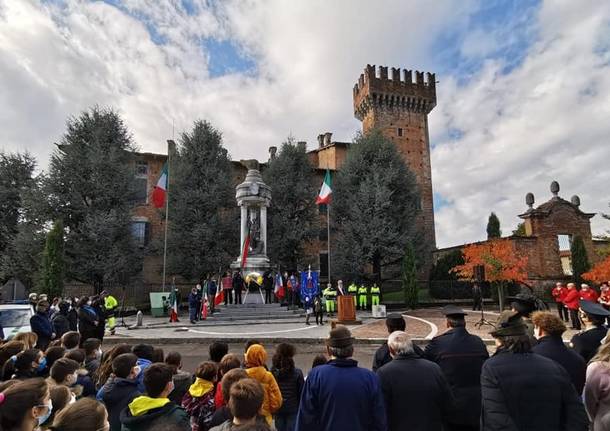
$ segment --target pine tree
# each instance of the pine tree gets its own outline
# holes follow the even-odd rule
[[[225,269],[231,260],[236,258],[239,250],[238,227],[238,216],[231,176],[232,169],[229,154],[223,146],[221,133],[206,121],[196,121],[191,131],[183,133],[175,158],[172,163],[169,195],[168,269],[170,273],[178,274],[189,280],[199,280],[207,273],[216,273],[221,269]]]
[[[500,238],[501,236],[500,222],[497,216],[493,211],[488,218],[487,231],[487,235],[488,239],[496,238]]]
[[[415,308],[418,303],[418,295],[417,272],[417,264],[414,249],[409,241],[407,245],[403,260],[402,269],[402,284],[404,295],[406,305],[411,308]]]
[[[379,131],[374,131],[367,135],[359,135],[348,151],[345,162],[334,183],[334,214],[331,218],[334,229],[338,232],[334,246],[335,267],[340,275],[349,280],[360,279],[371,267],[375,278],[380,279],[382,268],[386,266],[400,264],[409,241],[414,245],[417,255],[424,252],[417,226],[416,218],[419,213],[419,195],[414,176],[408,169],[393,143],[384,138]]]
[[[526,223],[522,222],[518,224],[515,230],[513,230],[512,234],[516,236],[525,236],[526,234],[525,228],[525,224]]]
[[[287,269],[296,269],[305,256],[305,245],[316,238],[319,226],[317,219],[315,200],[316,190],[314,184],[314,170],[307,155],[305,148],[295,143],[290,136],[287,141],[283,143],[276,158],[270,160],[267,167],[263,172],[264,182],[272,188],[272,203],[269,209],[268,232],[268,254],[272,261]]]
[[[54,211],[53,218],[63,220],[66,230],[65,246],[66,274],[68,278],[91,284],[99,292],[105,283],[124,282],[141,270],[141,256],[131,236],[131,207],[134,196],[134,183],[133,152],[135,148],[130,135],[118,113],[108,109],[95,107],[68,121],[67,130],[58,148],[51,157],[48,185],[50,192],[49,202]]]
[[[582,278],[582,274],[587,272],[591,269],[583,239],[577,235],[573,237],[571,245],[571,255],[573,275],[574,282],[579,283],[583,282]]]
[[[64,230],[62,220],[58,220],[54,224],[52,228],[48,233],[42,259],[41,278],[42,292],[47,294],[50,298],[57,297],[61,297],[63,293],[64,273]]]
[[[464,259],[461,249],[457,249],[440,257],[433,265],[430,272],[430,280],[435,281],[456,281],[459,279],[457,274],[452,269],[457,266],[465,264]]]

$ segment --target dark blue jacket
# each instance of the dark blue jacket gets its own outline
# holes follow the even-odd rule
[[[120,414],[128,405],[133,399],[141,394],[138,388],[138,384],[136,380],[127,379],[115,377],[107,382],[100,390],[97,395],[97,399],[103,402],[108,412],[108,420],[110,424],[110,431],[121,431]]]
[[[302,394],[295,427],[295,431],[387,431],[384,402],[378,377],[371,371],[357,366],[357,361],[350,359],[334,359],[327,364],[314,368],[310,373],[305,383]]]
[[[563,341],[561,336],[546,336],[538,340],[538,343],[531,349],[535,353],[541,355],[553,360],[562,366],[570,376],[570,378],[578,393],[582,394],[585,382],[586,368],[585,360],[577,353],[566,346]]]
[[[188,303],[190,308],[197,309],[199,305],[200,299],[198,293],[196,293],[190,292],[188,298]]]
[[[36,333],[38,337],[36,348],[44,351],[48,346],[51,340],[53,333],[53,326],[51,322],[46,313],[37,313],[30,318],[30,324],[32,332]]]
[[[212,280],[210,280],[207,285],[207,294],[210,295],[215,295],[217,291],[217,287],[216,283]],[[211,300],[211,298],[208,298],[208,300]]]

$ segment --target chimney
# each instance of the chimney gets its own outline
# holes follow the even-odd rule
[[[318,139],[319,147],[320,148],[322,148],[324,145],[324,134],[319,134],[317,138]]]
[[[307,145],[306,141],[300,141],[298,142],[297,143],[297,147],[300,149],[298,150],[302,150],[306,152],[306,145]]]
[[[270,147],[269,148],[269,159],[270,161],[275,159],[276,157],[277,152],[277,148],[276,146],[272,146]]]
[[[324,146],[327,146],[331,144],[331,140],[332,134],[331,132],[328,132],[324,133]]]

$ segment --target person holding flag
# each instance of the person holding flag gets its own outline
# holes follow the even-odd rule
[[[282,276],[280,271],[278,271],[275,278],[275,283],[274,294],[281,304],[286,293],[285,292]]]
[[[170,315],[169,321],[170,323],[175,322],[179,322],[178,315],[178,290],[174,285],[169,295]]]

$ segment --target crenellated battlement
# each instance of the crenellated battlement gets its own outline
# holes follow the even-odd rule
[[[354,110],[356,118],[362,120],[368,111],[374,107],[380,107],[428,114],[436,105],[435,74],[396,68],[391,68],[389,75],[387,66],[367,65],[353,89]]]

